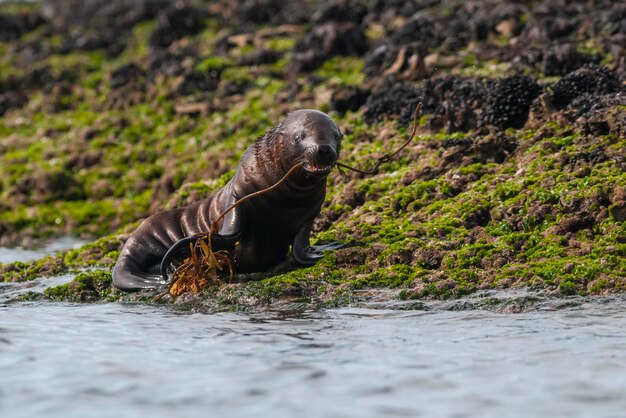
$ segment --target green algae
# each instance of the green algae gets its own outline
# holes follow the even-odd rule
[[[325,78],[330,85],[360,85],[364,80],[364,75],[362,71],[363,67],[363,61],[361,58],[353,57],[334,57],[324,62],[324,64],[317,70],[313,73],[319,76]]]
[[[114,289],[112,285],[111,273],[107,271],[99,270],[78,273],[70,283],[44,289],[43,298],[48,300],[57,301],[83,302],[104,301],[113,301],[117,299],[121,292]]]
[[[63,257],[58,256],[48,256],[32,262],[16,262],[5,264],[0,264],[0,280],[4,282],[16,282],[27,281],[42,277],[47,277],[59,275],[69,271]]]
[[[474,133],[424,133],[411,148],[370,178],[331,176],[322,215],[330,218],[313,238],[326,241],[339,240],[347,245],[313,267],[280,270],[250,277],[253,281],[208,289],[202,297],[216,298],[221,306],[237,309],[250,305],[268,305],[285,298],[328,306],[343,306],[357,300],[357,292],[369,289],[395,289],[402,299],[443,298],[459,297],[480,289],[519,287],[550,290],[566,295],[623,291],[626,286],[624,202],[613,198],[611,185],[626,184],[626,176],[614,157],[625,148],[624,138],[608,135],[590,139],[573,128],[550,122],[538,129],[506,131],[517,140],[517,148],[501,164],[472,150],[446,157],[446,148],[455,141],[474,141]],[[53,300],[113,300],[109,272],[119,253],[125,233],[153,211],[183,205],[208,195],[231,179],[244,150],[284,115],[292,84],[299,83],[304,96],[296,100],[304,107],[322,107],[328,104],[311,97],[319,91],[345,86],[364,86],[363,58],[334,56],[312,73],[286,80],[291,51],[298,35],[271,36],[263,41],[263,48],[286,53],[276,63],[253,66],[237,66],[237,58],[255,51],[248,45],[231,49],[225,57],[213,52],[222,23],[208,18],[206,30],[190,38],[188,43],[201,51],[201,56],[188,64],[199,74],[214,71],[235,93],[219,91],[196,92],[188,99],[212,104],[208,115],[181,114],[175,109],[182,99],[171,93],[174,80],[159,81],[142,93],[141,102],[117,107],[107,104],[115,93],[109,84],[111,71],[131,61],[143,67],[151,52],[147,42],[155,25],[153,21],[136,24],[124,52],[110,60],[103,51],[54,53],[36,65],[49,68],[54,78],[80,87],[60,95],[54,103],[40,93],[31,93],[31,107],[12,110],[0,119],[1,201],[22,203],[0,206],[0,231],[15,236],[43,237],[71,233],[99,239],[79,249],[31,263],[14,263],[2,267],[4,281],[25,280],[61,274],[85,267],[97,267],[105,270],[78,274],[74,282],[48,290],[45,296]],[[398,129],[394,120],[368,125],[360,113],[332,114],[344,131],[342,159],[358,166],[368,166],[375,157],[394,148],[406,136],[406,128]],[[510,70],[509,62],[480,62],[473,53],[464,51],[454,74],[494,78]],[[50,192],[37,201],[21,187],[57,177],[72,178],[74,191],[61,190],[64,199]],[[24,75],[6,43],[0,44],[0,81]],[[24,35],[24,40],[42,40],[46,27]],[[370,40],[382,37],[382,28],[366,27]],[[612,157],[598,163],[585,160],[603,152]],[[593,43],[579,46],[580,52],[595,52]],[[58,45],[60,38],[49,38],[41,42]],[[580,212],[589,213],[588,219],[574,219]],[[511,40],[500,36],[495,43],[506,44]],[[350,201],[345,197],[347,190],[356,198]]]

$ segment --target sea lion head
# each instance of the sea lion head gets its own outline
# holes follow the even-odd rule
[[[290,113],[281,124],[280,131],[287,145],[285,152],[290,153],[287,157],[295,163],[303,162],[303,168],[306,173],[311,175],[324,176],[330,172],[338,160],[342,135],[336,123],[325,113],[310,109],[302,109]]]

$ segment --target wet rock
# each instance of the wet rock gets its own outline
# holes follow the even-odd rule
[[[5,114],[8,110],[23,107],[28,101],[28,97],[24,94],[20,92],[16,91],[9,91],[4,93],[0,94],[0,116]]]
[[[6,13],[0,13],[0,42],[9,42],[20,38],[25,33],[32,31],[45,22],[41,15],[36,12],[23,12],[21,13],[16,13],[12,14]]]
[[[23,80],[22,80],[21,84],[24,89],[28,89],[41,88],[50,91],[52,87],[52,83],[56,82],[57,80],[49,66],[45,66],[40,68],[34,68],[27,70]]]
[[[382,85],[373,92],[367,100],[365,107],[364,118],[369,124],[381,121],[387,118],[397,118],[398,124],[405,125],[410,123],[414,109],[420,99],[419,91],[415,85],[407,83],[392,83],[391,82]]]
[[[437,20],[427,13],[417,13],[409,19],[400,27],[392,31],[373,49],[368,52],[365,57],[364,72],[369,78],[383,75],[398,74],[403,80],[418,80],[426,78],[428,74],[424,60],[430,49],[439,47],[442,41],[442,28]]]
[[[525,42],[539,44],[548,42],[552,40],[566,38],[573,36],[576,30],[580,25],[586,8],[582,2],[573,2],[569,3],[558,0],[545,0],[532,9],[532,13],[520,36],[521,40]]]
[[[89,28],[78,34],[69,34],[64,40],[62,44],[59,48],[59,52],[63,54],[68,54],[75,50],[92,51],[102,49],[106,51],[109,56],[118,56],[124,49],[126,45],[126,39],[128,33],[123,36],[116,32],[114,28],[105,28],[105,32]]]
[[[110,76],[110,82],[111,88],[116,89],[122,86],[126,85],[130,83],[139,81],[145,74],[144,70],[140,68],[137,64],[133,63],[128,63],[113,71]]]
[[[589,65],[568,74],[562,78],[552,86],[549,98],[556,109],[562,109],[569,105],[574,99],[584,94],[601,95],[616,92],[620,89],[619,81],[612,72],[604,67]]]
[[[428,122],[430,128],[435,131],[443,130],[447,132],[466,131],[477,127],[477,118],[476,111],[485,100],[490,83],[476,78],[465,78],[454,76],[444,76],[426,80],[420,84],[420,95],[423,99],[424,106],[423,113],[432,115]]]
[[[341,114],[343,114],[348,111],[355,111],[365,104],[370,93],[355,86],[347,86],[334,91],[332,94],[330,104],[331,108]]]
[[[203,29],[205,25],[204,20],[206,16],[205,11],[185,4],[181,2],[177,2],[172,6],[159,12],[156,18],[157,23],[155,28],[151,34],[149,40],[149,45],[153,48],[157,49],[169,47],[173,42],[186,36],[197,34]]]
[[[305,2],[286,2],[283,0],[242,0],[244,1],[233,2],[230,10],[221,10],[222,18],[227,21],[235,19],[243,23],[269,24],[273,25],[290,24],[299,24],[304,23],[310,20],[312,13],[310,5]]]
[[[369,12],[375,14],[383,14],[389,16],[388,18],[397,17],[408,17],[412,16],[417,12],[422,9],[436,5],[440,0],[427,0],[418,2],[416,1],[394,0],[374,0],[369,3]],[[377,16],[378,19],[386,20],[384,16]]]
[[[423,248],[414,251],[412,255],[413,263],[418,266],[428,269],[434,270],[439,268],[445,254],[443,250],[435,248]]]
[[[523,18],[528,12],[528,6],[517,2],[466,1],[462,4],[455,14],[457,22],[461,24],[471,36],[470,40],[477,41],[485,41],[491,36],[499,35],[509,38],[517,36],[520,34],[525,24]],[[464,34],[459,34],[461,38]]]
[[[9,191],[9,195],[15,198],[15,203],[20,203],[39,204],[56,200],[79,200],[85,198],[85,193],[83,187],[74,178],[64,171],[54,171],[48,172],[38,171],[33,173],[25,174]]]
[[[565,216],[558,222],[558,228],[560,229],[559,233],[564,234],[570,232],[576,232],[580,230],[591,228],[595,223],[595,218],[592,214],[583,212]]]
[[[540,223],[541,222],[548,217],[554,218],[555,214],[555,209],[553,205],[535,201],[530,203],[528,207],[528,215],[529,219],[536,223]]]
[[[305,35],[305,37],[294,46],[292,61],[290,65],[290,71],[294,73],[314,70],[323,64],[323,62],[332,57],[338,55],[363,55],[367,50],[368,46],[367,39],[362,29],[353,23],[349,22],[343,23],[334,23],[334,22],[317,26]]]
[[[619,35],[623,35],[626,34],[626,4],[612,1],[607,1],[602,5],[597,5],[593,14],[592,23],[591,27],[589,28],[590,36],[599,36],[597,37],[608,36],[616,40],[619,40]]]
[[[520,128],[526,123],[530,106],[532,102],[541,92],[541,88],[533,78],[521,75],[516,75],[497,80],[487,94],[485,105],[479,119],[479,125],[486,124],[494,126],[501,129],[512,128]]]
[[[576,118],[576,127],[586,134],[591,135],[603,135],[612,134],[618,137],[626,137],[626,101],[626,93],[617,93],[598,97],[588,94],[584,94],[573,100],[570,106],[571,110],[572,118]]]
[[[242,66],[247,66],[269,64],[275,63],[277,61],[283,56],[283,53],[277,51],[265,49],[258,49],[251,54],[240,57],[237,61],[237,65]]]
[[[491,162],[502,163],[510,156],[511,156],[517,147],[518,143],[515,137],[507,135],[501,132],[497,132],[483,136],[479,136],[474,145],[476,156],[478,162]]]
[[[356,24],[360,24],[368,13],[368,11],[363,1],[359,0],[334,0],[325,4],[324,4],[313,14],[312,19],[316,24],[331,22],[353,22]]]
[[[43,0],[41,12],[44,18],[50,23],[52,31],[63,36],[63,41],[60,49],[64,54],[74,50],[85,50],[104,49],[109,55],[116,56],[124,49],[132,27],[138,22],[155,17],[160,10],[173,1],[169,0],[139,0],[131,2],[123,0]]]
[[[102,150],[80,150],[67,157],[66,161],[64,165],[66,169],[75,171],[86,168],[92,167],[101,163],[104,154]]]
[[[455,170],[447,172],[445,177],[453,192],[457,194],[461,192],[465,189],[466,185],[477,180],[478,178],[476,174],[472,173],[462,174]]]
[[[45,97],[44,104],[44,108],[50,112],[57,112],[70,109],[77,104],[71,98],[77,86],[66,80],[61,80],[54,84],[53,84],[49,94]]]
[[[614,191],[611,197],[611,204],[609,208],[609,213],[612,219],[619,222],[623,222],[626,221],[626,187],[622,186],[618,186]]]
[[[520,52],[513,49],[512,53],[516,55],[512,56],[513,67],[523,71],[528,68],[539,71],[547,76],[564,75],[577,69],[587,64],[596,64],[600,62],[602,58],[599,54],[588,54],[579,52],[574,43],[553,43],[548,48],[532,47]]]
[[[201,92],[214,91],[218,86],[220,79],[220,73],[217,71],[207,71],[205,72],[193,71],[184,75],[181,81],[176,88],[176,93],[179,95],[188,95],[197,92]]]
[[[146,90],[144,84],[134,83],[130,83],[113,90],[111,90],[102,106],[103,110],[124,110],[141,103],[145,100],[146,94]]]
[[[600,62],[602,58],[599,54],[589,54],[578,52],[575,45],[569,44],[557,44],[544,52],[539,68],[542,73],[548,76],[557,75],[563,75],[575,70],[587,64],[596,64]]]
[[[49,43],[38,40],[33,40],[31,41],[21,41],[13,47],[15,55],[15,63],[20,66],[27,68],[51,55],[55,50]]]
[[[62,32],[79,29],[89,26],[101,29],[112,26],[121,27],[129,27],[143,20],[154,18],[157,13],[174,0],[135,0],[131,2],[124,0],[43,0],[41,11],[44,18],[52,25],[54,30]]]
[[[382,45],[371,51],[365,56],[364,71],[368,77],[387,76],[394,75],[401,80],[421,80],[427,78],[431,72],[426,65],[426,60],[428,52],[427,46],[421,42],[415,42],[402,46],[390,45]]]
[[[344,248],[337,251],[335,253],[336,260],[338,267],[353,266],[362,265],[366,263],[368,259],[370,259],[372,251],[370,249],[362,247],[347,247],[349,248]]]
[[[150,82],[154,82],[160,74],[169,77],[175,77],[183,74],[187,68],[184,65],[184,60],[189,55],[185,52],[191,53],[191,51],[180,51],[173,52],[166,50],[157,50],[149,55],[148,69],[147,72],[147,78]]]
[[[423,42],[429,47],[436,48],[441,42],[441,37],[442,29],[437,20],[427,13],[418,13],[397,29],[392,31],[386,39],[386,43],[393,45],[404,45],[416,42]]]

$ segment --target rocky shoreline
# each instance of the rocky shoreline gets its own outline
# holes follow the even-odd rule
[[[95,241],[80,248],[34,262],[0,265],[2,281],[22,281],[95,267],[95,271],[79,273],[75,281],[26,298],[82,301],[153,300],[155,293],[124,295],[110,288],[110,270],[129,232],[148,214],[199,200],[231,178],[243,151],[288,111],[306,107],[328,111],[345,133],[342,161],[366,167],[374,157],[400,144],[406,137],[414,107],[421,99],[424,107],[418,138],[397,160],[383,165],[376,176],[330,174],[327,200],[315,226],[316,239],[341,241],[347,245],[312,268],[299,269],[288,262],[271,272],[238,277],[235,285],[218,287],[185,298],[224,309],[269,306],[291,301],[322,306],[352,305],[370,292],[395,300],[449,299],[491,289],[527,289],[561,296],[607,294],[626,291],[626,26],[626,6],[612,1],[382,1],[338,0],[334,2],[114,0],[61,1],[43,0],[37,3],[2,3],[0,11],[0,245],[30,244],[39,239],[70,234]]]

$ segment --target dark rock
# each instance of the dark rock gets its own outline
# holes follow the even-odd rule
[[[259,49],[251,54],[241,57],[237,61],[237,65],[242,66],[247,66],[269,64],[274,63],[280,59],[283,55],[282,52],[266,49]]]
[[[0,116],[6,113],[10,109],[23,107],[28,101],[28,97],[24,94],[20,92],[14,91],[9,91],[4,93],[0,94]]]
[[[348,111],[355,111],[364,105],[370,93],[355,86],[346,86],[348,87],[343,87],[333,92],[330,103],[331,108],[341,114],[342,114]]]
[[[44,23],[44,19],[37,13],[27,13],[4,14],[4,13],[0,14],[0,42],[9,42],[20,38],[23,34],[33,30]]]
[[[34,68],[27,70],[22,83],[23,88],[27,89],[36,88],[42,88],[45,90],[51,90],[51,84],[57,81],[49,66],[38,68]]]
[[[401,74],[401,78],[405,80],[420,80],[426,78],[428,75],[423,61],[428,52],[428,48],[424,43],[417,41],[402,46],[394,45],[382,45],[370,51],[365,55],[364,72],[370,78],[382,75],[395,74]]]
[[[316,24],[331,22],[353,22],[359,25],[363,20],[368,12],[367,8],[362,0],[334,0],[324,5],[313,14],[312,19]]]
[[[200,91],[214,91],[218,86],[220,79],[220,73],[217,71],[208,71],[204,72],[192,71],[192,72],[185,74],[182,81],[176,90],[177,94],[182,95],[188,95]]]
[[[530,106],[532,102],[541,92],[541,88],[533,78],[521,75],[515,75],[515,76],[499,79],[489,91],[487,94],[485,105],[479,119],[479,126],[483,124],[492,125],[500,129],[513,128],[520,128],[526,123]]]
[[[599,63],[602,58],[599,54],[588,54],[579,52],[574,43],[554,43],[547,47],[536,47],[526,48],[522,51],[516,51],[515,48],[511,51],[513,66],[519,70],[523,71],[529,68],[540,72],[547,76],[564,75],[577,69],[587,64]]]
[[[369,10],[373,13],[388,13],[392,16],[398,16],[409,17],[413,15],[421,9],[433,6],[440,2],[437,0],[413,1],[399,0],[374,0],[369,3]]]
[[[117,69],[112,72],[110,76],[110,82],[111,88],[115,89],[133,82],[137,81],[144,76],[145,72],[137,65],[133,63],[129,63],[124,65]]]
[[[398,46],[418,42],[423,42],[429,47],[436,48],[441,42],[442,27],[439,24],[433,17],[426,13],[418,13],[410,19],[401,27],[391,32],[385,41],[389,44]]]
[[[576,118],[576,127],[586,134],[599,135],[613,134],[621,138],[626,137],[626,94],[620,92],[599,97],[589,94],[583,94],[572,101],[568,108],[572,115],[572,118]]]
[[[584,94],[601,95],[616,92],[620,89],[619,81],[614,74],[604,67],[593,65],[588,65],[573,72],[566,75],[551,87],[549,98],[552,104],[559,110],[564,108],[570,104],[576,98]]]
[[[412,84],[396,82],[396,83],[384,84],[370,95],[366,103],[364,117],[367,122],[371,124],[392,117],[398,118],[398,124],[408,124],[412,118],[412,113],[420,99],[419,90]]]
[[[435,248],[423,248],[415,251],[412,255],[413,259],[413,263],[421,267],[428,269],[438,269],[441,265],[442,260],[445,254],[443,250]]]
[[[222,16],[225,21],[231,21],[235,19],[244,24],[252,23],[277,25],[286,24],[301,24],[309,21],[313,12],[310,6],[307,2],[286,2],[282,0],[242,0],[244,1],[234,2],[232,11]]]
[[[135,24],[147,19],[153,18],[167,5],[173,2],[173,0],[138,0],[130,2],[123,0],[43,0],[41,10],[43,16],[50,24],[52,31],[63,36],[63,41],[59,51],[68,53],[74,50],[85,50],[104,49],[109,55],[114,56],[123,51],[132,28]]]
[[[423,113],[433,114],[429,121],[430,129],[437,131],[443,129],[447,132],[464,131],[474,129],[477,125],[477,118],[476,111],[484,102],[491,83],[475,78],[465,78],[453,76],[445,76],[425,80],[421,85],[421,95],[424,105]]]
[[[172,6],[160,12],[157,16],[157,24],[150,36],[149,41],[149,45],[154,48],[165,48],[171,45],[175,41],[186,36],[197,34],[205,27],[204,19],[207,14],[202,10],[177,2]]]
[[[568,43],[566,44],[556,44],[544,52],[541,64],[539,68],[542,73],[548,76],[557,75],[563,75],[575,70],[586,64],[599,63],[602,57],[596,54],[595,55],[578,52],[574,44]]]
[[[83,188],[74,178],[64,171],[57,171],[47,172],[39,171],[24,175],[9,192],[10,196],[15,197],[22,196],[26,198],[24,203],[37,204],[59,200],[79,200],[85,198],[85,193]],[[17,203],[24,199],[15,199]]]
[[[491,218],[491,214],[489,209],[485,207],[478,207],[473,211],[465,215],[464,225],[468,230],[474,228],[478,226],[484,227],[490,222]]]
[[[92,167],[101,163],[103,154],[102,150],[96,151],[97,150],[86,151],[80,150],[68,156],[65,162],[64,167],[69,170],[75,171],[86,168]]]
[[[290,70],[294,73],[314,70],[323,64],[323,62],[332,57],[338,55],[363,55],[367,50],[368,46],[367,39],[362,29],[351,22],[345,23],[330,23],[317,26],[307,33],[304,38],[295,45]]]
[[[153,82],[159,73],[169,77],[179,76],[185,71],[185,67],[183,65],[183,61],[186,56],[182,51],[171,52],[166,50],[157,50],[157,51],[149,55],[149,60],[147,74],[147,79]]]
[[[129,28],[144,20],[154,18],[160,11],[175,0],[135,0],[131,2],[123,0],[42,0],[42,15],[52,26],[56,32],[67,33],[90,27],[100,30],[108,27]]]
[[[562,234],[570,232],[576,232],[580,230],[591,228],[595,223],[595,218],[592,214],[583,212],[581,213],[577,213],[570,215],[565,216],[559,221],[558,226],[560,229]]]

